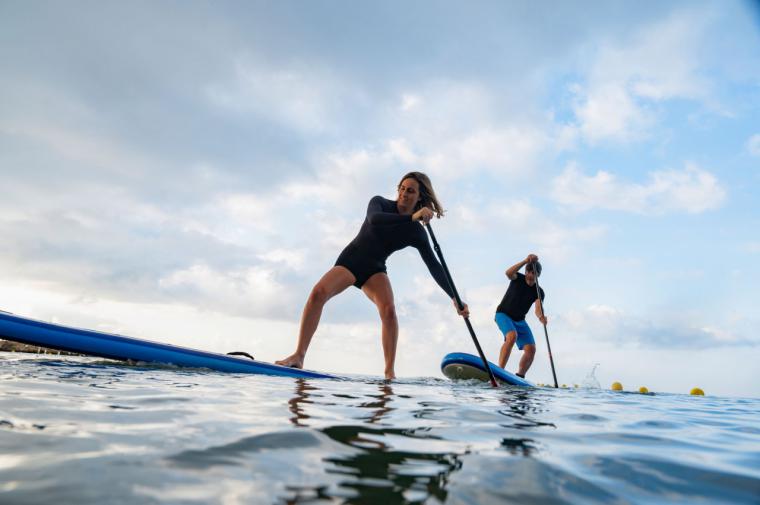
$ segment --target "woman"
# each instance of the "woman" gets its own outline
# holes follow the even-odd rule
[[[296,352],[275,364],[302,368],[306,352],[318,325],[324,305],[331,298],[353,285],[361,289],[377,307],[382,323],[382,341],[385,360],[385,379],[395,379],[394,367],[398,335],[398,324],[391,285],[387,275],[385,261],[395,251],[411,246],[417,249],[433,277],[439,285],[452,299],[459,314],[466,317],[470,314],[467,305],[461,311],[457,306],[453,292],[448,284],[443,269],[434,256],[422,224],[427,224],[434,215],[440,218],[444,211],[434,192],[429,178],[421,172],[410,172],[404,176],[398,186],[398,195],[396,201],[377,196],[373,197],[369,203],[366,218],[358,234],[341,253],[333,267],[320,279],[311,292],[303,311]]]

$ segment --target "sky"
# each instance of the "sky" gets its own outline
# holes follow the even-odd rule
[[[682,393],[699,386],[709,395],[760,397],[760,198],[760,5],[747,1],[580,2],[454,1],[107,2],[2,1],[0,13],[0,309],[33,318],[220,352],[242,349],[267,362],[282,358],[294,350],[301,312],[309,291],[358,231],[372,195],[393,196],[401,175],[413,169],[428,173],[447,213],[432,224],[457,288],[470,307],[472,324],[487,356],[496,362],[502,339],[492,317],[508,283],[504,270],[534,252],[541,258],[551,348],[560,384],[582,384],[593,369],[602,388],[620,380],[626,389]],[[439,363],[447,352],[476,352],[464,324],[413,248],[392,254],[387,264],[401,327],[396,368],[399,377],[441,377]],[[329,372],[381,376],[383,367],[378,311],[360,290],[351,288],[328,303],[306,359],[306,368]],[[531,311],[527,319],[538,342],[529,380],[552,383],[544,330]],[[507,368],[514,371],[519,353],[514,353]]]

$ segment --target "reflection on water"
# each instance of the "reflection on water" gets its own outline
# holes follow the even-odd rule
[[[375,430],[354,426],[330,427],[322,431],[335,440],[362,449],[358,455],[340,458],[329,458],[325,461],[334,465],[326,468],[328,472],[340,474],[346,478],[340,483],[342,487],[354,490],[356,494],[348,503],[398,503],[422,501],[432,496],[442,502],[446,497],[446,488],[451,474],[462,466],[458,455],[454,453],[420,453],[391,449],[381,440],[388,435],[405,436],[402,430]]]
[[[359,408],[367,409],[370,411],[368,416],[366,417],[366,421],[371,424],[382,424],[384,419],[395,409],[389,406],[393,400],[393,389],[389,383],[385,382],[378,385],[379,394],[373,395],[366,395],[375,399],[358,405]]]
[[[364,423],[323,427],[320,431],[334,441],[358,450],[351,454],[324,458],[325,472],[340,477],[336,485],[288,486],[289,495],[283,498],[283,503],[310,503],[316,500],[338,499],[346,503],[419,503],[432,499],[442,502],[446,500],[451,476],[463,467],[462,456],[471,451],[466,445],[457,451],[440,450],[441,445],[425,450],[426,442],[443,440],[429,427],[399,428],[392,415],[398,409],[394,404],[403,403],[407,412],[413,402],[414,418],[425,419],[428,415],[450,409],[451,405],[415,401],[409,395],[397,396],[392,385],[387,382],[369,385],[378,389],[375,393],[367,392],[361,395],[339,394],[334,396],[345,401],[355,413],[352,417]],[[533,397],[529,391],[517,390],[501,396],[500,401],[507,407],[499,412],[513,420],[509,427],[524,429],[555,425],[534,420],[530,416],[544,411],[540,401]],[[288,401],[292,424],[297,427],[307,427],[310,419],[309,408],[317,410],[325,405],[325,396],[316,383],[301,379],[295,382],[294,396]],[[530,438],[502,438],[499,446],[514,456],[529,457],[537,450],[535,441]],[[420,450],[411,450],[418,445]]]
[[[236,375],[107,364],[80,359],[52,361],[9,358],[0,363],[0,503],[208,503],[455,503],[757,503],[760,492],[760,401],[752,399],[696,398],[680,395],[623,395],[588,389],[567,390],[509,387],[494,389],[479,383],[456,383],[435,379],[386,382],[369,380],[331,381]]]
[[[499,413],[511,419],[510,427],[520,429],[532,429],[542,427],[557,427],[551,422],[545,422],[538,419],[538,416],[548,411],[544,406],[545,402],[550,401],[545,397],[541,397],[533,390],[521,388],[515,388],[500,396],[500,402],[507,407],[498,410]]]
[[[499,401],[507,407],[497,410],[501,414],[511,419],[509,424],[502,423],[501,426],[519,430],[531,430],[539,428],[556,428],[553,423],[540,421],[536,418],[547,410],[543,404],[548,400],[537,395],[534,390],[521,388],[515,388],[501,395]],[[522,437],[506,437],[501,439],[500,446],[510,454],[514,456],[531,457],[540,449],[537,441],[532,438]]]
[[[360,396],[345,394],[334,395],[339,399],[346,400],[356,412],[352,417],[364,422],[360,425],[329,426],[319,430],[334,441],[358,450],[353,454],[327,457],[323,460],[325,472],[339,477],[337,485],[288,486],[289,496],[282,499],[283,503],[310,503],[316,500],[339,499],[347,503],[406,503],[421,502],[432,496],[443,502],[446,496],[446,487],[449,475],[462,465],[456,453],[421,453],[394,449],[390,444],[388,437],[417,437],[416,431],[382,426],[390,426],[389,418],[395,409],[392,404],[397,400],[391,383],[383,382],[375,385],[377,393],[367,392]],[[292,414],[290,421],[295,427],[306,427],[311,417],[308,412],[309,407],[321,407],[324,399],[317,385],[306,380],[297,380],[293,397],[288,401],[289,409]]]
[[[299,377],[295,380],[295,396],[288,400],[289,410],[293,415],[290,419],[291,423],[296,426],[307,426],[306,421],[310,418],[305,412],[305,406],[314,402],[310,398],[313,393],[320,389],[307,380]]]

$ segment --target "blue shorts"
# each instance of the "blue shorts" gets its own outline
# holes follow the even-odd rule
[[[508,332],[515,331],[517,335],[516,342],[518,349],[522,350],[524,346],[528,344],[535,345],[535,341],[532,332],[530,328],[525,320],[519,321],[513,321],[510,317],[503,313],[497,312],[495,316],[495,321],[505,338]]]

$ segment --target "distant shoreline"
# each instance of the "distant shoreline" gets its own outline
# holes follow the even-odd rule
[[[0,339],[0,352],[16,352],[38,354],[46,354],[68,356],[84,356],[81,354],[33,345],[25,344],[7,340]]]

